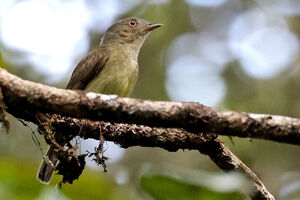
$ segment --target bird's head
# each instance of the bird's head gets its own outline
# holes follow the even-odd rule
[[[138,18],[134,17],[130,17],[132,18],[128,18],[120,20],[115,23],[108,28],[102,40],[101,44],[116,43],[124,44],[125,45],[127,44],[132,46],[136,46],[139,48],[141,47],[144,41],[148,36],[151,31],[163,25],[161,24],[153,24],[143,19]]]

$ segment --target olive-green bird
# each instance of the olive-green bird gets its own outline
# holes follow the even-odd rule
[[[151,31],[163,25],[161,24],[154,24],[142,19],[132,17],[130,18],[119,20],[108,28],[103,37],[99,46],[88,54],[86,57],[81,60],[73,72],[66,89],[81,90],[105,94],[116,94],[122,97],[126,97],[130,95],[135,85],[138,75],[138,55],[141,47]],[[50,145],[45,158],[41,164],[37,176],[42,183],[48,184],[51,180],[54,171],[58,161],[54,145]]]

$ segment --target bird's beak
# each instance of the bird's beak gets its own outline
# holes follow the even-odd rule
[[[149,32],[162,26],[164,25],[162,24],[149,24],[145,27],[144,31],[148,33]]]

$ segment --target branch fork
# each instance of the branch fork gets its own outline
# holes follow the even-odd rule
[[[234,170],[244,174],[253,182],[253,190],[250,195],[252,199],[268,199],[273,200],[274,198],[255,174],[220,141],[217,134],[223,135],[264,139],[293,144],[300,144],[300,119],[282,116],[233,112],[235,111],[218,111],[198,103],[193,103],[154,101],[118,97],[114,95],[104,95],[86,92],[60,89],[24,80],[0,68],[0,109],[0,115],[3,109],[15,117],[41,125],[41,121],[36,117],[36,113],[49,113],[51,117],[51,127],[43,127],[47,131],[54,132],[60,136],[69,139],[77,135],[86,138],[103,139],[114,142],[125,148],[136,146],[160,147],[169,151],[176,151],[180,149],[196,150],[208,156],[222,169],[226,171]],[[77,156],[76,163],[80,160],[80,167],[84,167],[84,156]],[[71,170],[63,167],[60,172],[65,175]],[[70,179],[63,179],[64,183]]]

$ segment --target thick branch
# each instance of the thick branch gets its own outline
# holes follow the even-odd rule
[[[55,115],[52,119],[52,126],[60,132],[67,132],[73,135],[78,135],[85,138],[91,138],[98,139],[102,136],[105,140],[114,142],[124,148],[127,148],[133,146],[160,147],[170,151],[176,151],[180,149],[198,150],[200,153],[208,155],[219,167],[225,171],[235,170],[244,174],[252,181],[253,185],[252,199],[265,199],[272,200],[274,198],[268,191],[263,184],[255,174],[221,142],[215,134],[206,134],[200,133],[196,135],[188,132],[182,129],[178,129],[170,128],[166,129],[158,128],[152,128],[147,126],[143,126],[123,124],[116,123],[98,122],[82,119],[76,119],[67,117],[63,117]]]
[[[159,127],[183,128],[193,133],[204,132],[213,132],[219,134],[243,137],[259,138],[294,144],[300,144],[300,120],[288,117],[271,115],[241,113],[230,111],[217,111],[211,108],[198,103],[190,103],[151,101],[137,99],[123,98],[119,98],[113,95],[103,95],[92,93],[86,93],[82,91],[76,91],[59,89],[23,80],[9,73],[5,69],[0,69],[0,82],[7,111],[16,117],[18,117],[35,122],[34,114],[38,111],[53,113],[79,118],[85,118],[97,121],[104,121],[130,123]]]
[[[35,113],[40,112],[44,112],[60,114],[68,116],[115,122],[121,122],[141,124],[164,127],[173,127],[165,129],[134,125],[116,124],[101,122],[95,122],[88,120],[68,118],[62,118],[57,115],[51,116],[52,125],[58,129],[57,133],[62,132],[65,128],[66,132],[75,134],[79,133],[81,137],[99,139],[102,137],[106,139],[117,143],[124,147],[139,145],[142,146],[161,147],[170,151],[175,151],[179,149],[198,149],[201,153],[209,155],[212,160],[222,169],[226,171],[231,170],[237,170],[245,174],[253,180],[254,186],[253,199],[274,199],[254,173],[246,166],[223,145],[215,134],[208,134],[198,133],[202,130],[208,132],[211,130],[218,132],[227,131],[232,131],[236,133],[244,126],[242,132],[247,134],[256,133],[270,133],[268,126],[277,126],[284,127],[275,133],[278,135],[286,134],[290,127],[286,127],[294,120],[297,127],[299,120],[286,117],[286,121],[279,120],[277,125],[269,122],[275,121],[271,116],[266,119],[271,121],[260,120],[266,118],[257,115],[247,114],[226,111],[218,112],[210,108],[197,103],[161,102],[145,101],[136,99],[120,98],[113,96],[101,95],[79,91],[64,90],[38,84],[23,80],[0,68],[0,84],[4,101],[7,111],[17,117],[37,123]],[[193,134],[181,129],[173,129],[175,128],[183,128],[199,134]]]
[[[152,128],[147,126],[131,124],[115,123],[96,121],[92,121],[85,119],[79,119],[67,117],[62,117],[58,115],[53,115],[51,121],[52,127],[62,133],[67,133],[74,136],[80,136],[85,139],[90,138],[100,140],[100,132],[105,140],[114,142],[125,148],[132,146],[159,147],[174,152],[180,149],[197,150],[204,152],[207,147],[204,144],[218,137],[214,134],[207,135],[202,133],[198,134],[194,134],[187,132],[182,129],[169,128],[165,129],[161,128]]]

